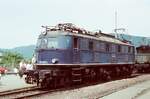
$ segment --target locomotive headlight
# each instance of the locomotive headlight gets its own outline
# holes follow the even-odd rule
[[[53,65],[54,64],[55,64],[59,62],[58,59],[54,58],[52,60]]]
[[[46,26],[40,26],[42,27],[41,32],[42,35],[46,35],[48,30],[48,27]]]
[[[40,33],[43,35],[47,35],[47,32],[44,31]]]

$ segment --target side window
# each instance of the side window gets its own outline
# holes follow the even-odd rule
[[[101,42],[100,43],[100,51],[105,51],[105,43]]]
[[[80,40],[80,49],[83,50],[88,50],[88,39],[82,38]]]
[[[131,51],[131,47],[129,45],[128,49],[128,53],[132,52]]]
[[[112,50],[111,48],[112,52],[113,52],[117,51],[116,50],[115,44],[112,44]]]
[[[134,53],[134,47],[131,47],[131,53]]]
[[[124,52],[127,53],[128,53],[128,46],[124,46]]]
[[[105,49],[107,53],[108,52],[110,51],[110,46],[111,48],[110,44],[106,43]]]
[[[99,41],[95,41],[94,44],[95,42],[94,46],[95,44],[94,49],[94,50],[99,51],[100,49],[100,45]]]
[[[125,46],[121,46],[121,52],[124,53],[125,53],[125,49],[126,51]]]
[[[78,38],[76,37],[74,37],[73,42],[73,48],[78,48]]]
[[[121,52],[121,45],[118,45],[117,51],[120,52]]]
[[[89,41],[89,50],[93,50],[93,41]]]

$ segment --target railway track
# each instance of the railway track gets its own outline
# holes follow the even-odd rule
[[[60,92],[62,91],[75,89],[83,87],[90,85],[92,84],[87,84],[89,85],[81,85],[70,87],[65,88],[63,87],[64,88],[52,89],[47,90],[49,89],[42,90],[44,89],[40,90],[42,89],[39,88],[35,86],[36,87],[29,87],[17,89],[10,90],[6,91],[0,92],[0,99],[23,99],[30,98],[35,96],[38,97],[36,96],[44,94],[49,93],[61,91]]]
[[[32,87],[28,87],[17,89],[10,90],[6,91],[0,92],[0,99],[16,99],[23,98],[27,96],[35,95],[35,93],[38,93],[39,89],[38,87],[34,86]]]
[[[10,90],[6,91],[0,92],[0,99],[22,99],[31,98],[35,96],[37,97],[38,95],[47,94],[45,93],[59,92],[69,90],[77,89],[82,87],[91,86],[99,83],[88,83],[90,84],[86,84],[82,85],[84,84],[80,85],[77,85],[69,87],[66,88],[66,87],[54,89],[49,89],[49,90],[47,89],[43,90],[42,88],[42,90],[39,88],[35,86],[31,87],[27,87],[23,88]],[[100,82],[103,83],[105,82]]]
[[[36,96],[49,93],[63,91],[69,90],[76,89],[83,87],[90,86],[97,84],[104,83],[106,82],[98,82],[96,83],[91,83],[93,84],[89,83],[91,84],[77,85],[72,87],[62,88],[54,89],[46,90],[42,90],[39,88],[35,86],[33,87],[29,87],[18,89],[11,90],[7,91],[0,92],[0,99],[20,99],[27,98],[31,98],[35,96],[38,97]],[[137,76],[139,75],[135,75],[130,78],[134,77],[133,78],[136,76]]]
[[[33,87],[29,87],[17,89],[10,90],[6,91],[0,92],[0,99],[24,99],[29,98],[40,95],[48,93],[56,92],[61,91],[69,90],[77,88],[80,88],[81,86],[72,87],[63,88],[53,89],[48,89],[50,90],[47,89],[43,90],[42,88],[42,90],[39,88],[35,86]],[[84,86],[86,85],[81,85]]]

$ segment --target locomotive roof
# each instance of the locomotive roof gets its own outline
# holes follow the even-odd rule
[[[105,36],[108,34],[105,35],[101,34],[100,36],[96,36],[88,35],[76,34],[70,33],[70,35],[76,36],[83,37],[91,39],[100,40],[101,41],[113,43],[118,44],[124,45],[128,45],[133,46],[131,44],[127,43],[124,42],[114,37],[109,36]]]
[[[134,46],[129,43],[125,42],[124,42],[119,39],[115,38],[115,36],[109,34],[101,33],[101,31],[97,32],[93,33],[95,32],[91,32],[81,28],[76,27],[76,26],[71,23],[66,23],[64,24],[59,24],[55,26],[52,27],[48,26],[41,26],[45,28],[45,31],[43,33],[45,34],[42,34],[38,37],[41,37],[46,34],[46,36],[50,36],[63,35],[69,35],[81,37],[86,38],[93,39],[101,41],[113,43],[118,44],[132,46]]]
[[[127,43],[124,42],[110,35],[110,36],[107,34],[101,33],[97,36],[89,34],[87,35],[78,33],[74,33],[66,31],[56,30],[58,31],[49,31],[46,36],[49,37],[61,35],[67,35],[80,37],[85,38],[93,39],[106,42],[118,44],[132,46],[131,44]],[[44,36],[42,35],[41,33],[40,38]]]

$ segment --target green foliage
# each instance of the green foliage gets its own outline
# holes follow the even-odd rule
[[[23,58],[30,59],[34,56],[33,55],[35,49],[35,45],[28,45],[30,46],[25,46],[17,47],[9,50],[12,52],[16,52],[21,54],[25,57]]]
[[[1,62],[0,64],[6,67],[10,68],[17,67],[20,61],[24,59],[22,55],[18,53],[14,52],[10,52],[6,51],[7,52],[4,52],[2,57]]]

